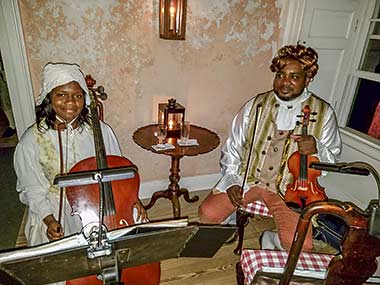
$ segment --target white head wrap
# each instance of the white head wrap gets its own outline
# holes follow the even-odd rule
[[[48,63],[44,67],[42,75],[42,86],[40,94],[36,102],[37,106],[41,104],[46,97],[55,87],[63,85],[69,83],[73,81],[77,82],[83,90],[85,94],[85,101],[86,105],[90,105],[90,101],[89,92],[85,80],[83,72],[80,69],[79,65],[75,64],[63,63]]]

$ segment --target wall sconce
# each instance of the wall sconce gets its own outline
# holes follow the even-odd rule
[[[159,18],[159,28],[160,38],[170,40],[185,40],[186,20],[186,16],[187,0],[160,0],[159,11],[160,11]]]
[[[185,113],[185,109],[183,106],[176,102],[176,99],[172,98],[168,100],[168,103],[160,103],[158,110],[158,124],[163,124],[167,126],[167,137],[180,137],[180,124],[184,121]]]

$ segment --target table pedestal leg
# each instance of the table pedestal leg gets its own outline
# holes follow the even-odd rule
[[[190,203],[195,202],[199,200],[199,196],[195,196],[192,198],[190,198],[188,189],[182,188],[179,187],[180,173],[179,164],[181,156],[171,156],[171,165],[170,174],[169,178],[170,182],[168,189],[160,191],[155,192],[152,197],[148,205],[144,206],[145,209],[150,209],[159,198],[165,198],[171,200],[173,209],[173,217],[178,218],[180,217],[180,208],[179,197],[183,194],[185,201]]]

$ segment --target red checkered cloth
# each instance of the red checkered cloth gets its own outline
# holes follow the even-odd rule
[[[265,202],[260,201],[256,201],[247,205],[247,206],[245,209],[245,211],[250,212],[248,213],[271,217],[272,216],[269,211],[269,210],[264,203]]]
[[[284,251],[272,250],[261,250],[243,249],[240,261],[245,277],[245,284],[251,284],[256,273],[258,271],[281,273],[283,272],[287,259],[288,253]],[[334,256],[333,255],[301,252],[300,256],[297,263],[294,275],[302,276],[306,276],[323,279],[324,277],[329,263]]]

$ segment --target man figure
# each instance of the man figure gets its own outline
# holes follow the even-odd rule
[[[257,200],[262,200],[266,205],[273,216],[278,230],[278,235],[270,232],[264,232],[263,241],[271,236],[275,245],[280,248],[290,249],[299,215],[288,207],[283,200],[287,184],[292,181],[292,177],[287,166],[287,161],[292,153],[298,150],[303,155],[316,155],[320,161],[334,163],[338,160],[341,152],[341,139],[334,112],[330,105],[306,89],[318,71],[318,55],[312,48],[301,45],[289,45],[281,48],[269,68],[276,74],[273,83],[273,90],[258,95],[248,101],[240,110],[232,122],[232,130],[223,147],[220,161],[222,177],[213,190],[199,208],[200,222],[205,223],[222,223],[238,208]],[[304,105],[310,106],[312,112],[317,112],[316,122],[309,124],[308,135],[301,135],[301,127],[296,125]],[[312,250],[312,238],[310,230],[305,241],[304,250]],[[246,171],[248,171],[243,191],[241,188]],[[251,156],[249,156],[251,144],[253,145]]]

